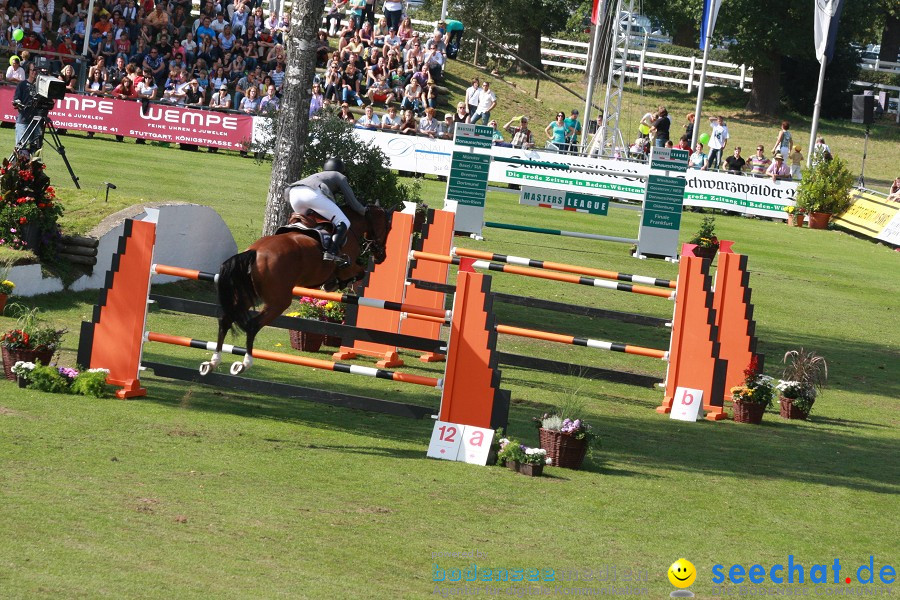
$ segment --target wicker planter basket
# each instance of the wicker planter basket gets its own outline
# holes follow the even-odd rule
[[[329,347],[340,347],[343,345],[342,338],[337,336],[331,335],[325,335],[323,345]],[[336,321],[328,319],[324,319],[325,322],[337,324],[344,324],[344,321]]]
[[[547,455],[551,460],[551,466],[575,469],[580,469],[586,454],[588,445],[586,439],[576,439],[574,436],[542,428],[539,430],[540,448],[547,450]]]
[[[49,365],[53,357],[54,350],[32,350],[10,349],[3,345],[2,350],[2,354],[5,376],[7,380],[16,381],[17,377],[11,370],[17,361],[31,362],[36,364],[39,362],[44,365]]]
[[[324,342],[325,336],[320,334],[316,334],[295,330],[289,330],[291,347],[297,350],[308,352],[318,352]]]
[[[697,246],[693,251],[694,255],[698,257],[705,258],[713,260],[718,252],[718,247],[703,247]]]
[[[780,399],[780,416],[785,419],[793,419],[806,420],[810,412],[801,410],[794,405],[791,399],[782,397]]]
[[[757,424],[761,424],[765,411],[765,406],[761,404],[750,402],[743,402],[736,399],[733,403],[734,421],[740,423]]]

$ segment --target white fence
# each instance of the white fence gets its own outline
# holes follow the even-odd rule
[[[653,52],[648,37],[640,48],[630,48],[626,76],[637,81],[640,86],[646,81],[656,81],[685,86],[689,94],[699,85],[700,70],[702,63],[701,59]],[[550,58],[542,61],[543,65],[585,71],[587,67],[589,43],[542,37],[542,55]],[[727,86],[749,91],[752,84],[752,68],[742,65],[710,60],[708,62],[706,86]],[[662,64],[658,61],[674,62],[678,64]]]
[[[862,59],[861,64],[861,68],[864,70],[869,70],[874,71],[900,74],[900,63],[896,62],[882,61],[879,59]]]

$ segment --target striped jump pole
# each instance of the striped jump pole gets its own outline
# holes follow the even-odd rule
[[[517,225],[494,222],[484,222],[485,227],[510,230],[561,236],[622,243],[637,244],[638,240],[634,238],[627,238],[603,235],[552,229]]]
[[[649,357],[668,360],[668,351],[632,345],[578,337],[503,325],[497,325],[495,329],[498,333],[567,344]]]
[[[597,278],[593,278],[564,273],[558,273],[496,263],[480,260],[474,260],[471,266],[477,269],[482,269],[570,283],[639,294],[675,300],[675,291],[652,287],[639,286],[626,283],[617,283]],[[417,260],[428,260],[460,265],[460,258],[444,255],[412,251],[410,257]]]
[[[454,247],[450,250],[451,255],[468,258],[480,259],[513,265],[558,271],[590,276],[605,279],[609,279],[672,289],[676,289],[677,282],[669,280],[605,270],[527,258]]]
[[[331,292],[298,286],[293,288],[292,292],[294,296],[301,297],[306,296],[324,300],[401,312],[435,317],[447,320],[452,319],[452,311],[414,305],[398,302],[363,297],[335,292]],[[151,268],[151,273],[179,277],[196,280],[216,282],[218,278],[217,274],[167,265],[154,264]]]
[[[290,355],[262,350],[254,349],[252,353],[253,358],[326,370],[420,385],[442,389],[443,385],[443,379],[422,376],[362,366]],[[216,351],[216,342],[147,331],[144,336],[146,341]],[[222,352],[239,356],[244,356],[248,353],[245,348],[228,344],[223,344]]]

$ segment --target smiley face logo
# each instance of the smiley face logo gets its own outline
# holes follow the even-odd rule
[[[697,572],[693,564],[684,558],[680,558],[671,565],[667,573],[669,579],[672,585],[678,588],[686,588],[692,585],[696,578]]]

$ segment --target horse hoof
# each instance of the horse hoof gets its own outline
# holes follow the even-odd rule
[[[242,362],[236,362],[231,365],[230,370],[231,375],[237,375],[243,372],[245,368]]]
[[[213,369],[213,365],[207,361],[200,364],[199,373],[203,376],[208,375]]]

